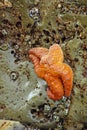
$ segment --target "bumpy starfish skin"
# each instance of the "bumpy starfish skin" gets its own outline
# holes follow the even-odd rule
[[[68,65],[64,63],[60,63],[60,62],[54,65],[52,65],[51,64],[50,69],[54,71],[54,73],[58,73],[58,77],[62,80],[63,85],[65,94],[66,97],[70,96],[72,88],[73,82],[73,74],[72,70],[69,65]]]
[[[30,53],[29,57],[32,61],[34,65],[35,71],[39,77],[45,80],[46,80],[47,83],[49,87],[49,89],[47,89],[47,93],[50,98],[54,100],[58,100],[61,99],[64,94],[63,86],[61,81],[57,76],[56,78],[56,73],[51,73],[50,69],[47,68],[49,67],[43,64],[40,65],[39,62],[39,58],[38,58],[35,56],[31,54]],[[55,90],[54,88],[55,85]]]
[[[54,77],[48,73],[49,74],[45,74],[45,79],[49,87],[47,90],[47,93],[50,98],[54,100],[58,100],[62,98],[64,94],[63,86],[61,80],[59,78],[55,77]],[[54,86],[55,86],[55,87],[54,88]]]
[[[35,47],[37,48],[33,48],[29,50],[29,53],[36,56],[37,57],[41,59],[42,57],[48,53],[48,49],[41,47]]]
[[[32,61],[33,62],[36,74],[41,78],[45,79],[45,75],[44,77],[45,73],[47,73],[47,70],[45,66],[43,65],[38,64],[40,63],[39,57],[38,59],[36,56],[35,56],[31,54],[30,53],[29,57]]]
[[[60,46],[56,44],[52,45],[49,49],[49,50],[45,48],[40,47],[34,48],[29,50],[29,57],[33,63],[34,65],[35,71],[39,77],[45,80],[46,80],[47,83],[49,87],[47,90],[47,93],[49,97],[50,98],[54,100],[58,100],[62,98],[62,96],[68,96],[66,97],[70,96],[72,88],[73,78],[73,74],[72,70],[69,65],[68,65],[64,63],[63,64],[63,60],[64,58],[63,53]]]
[[[53,44],[49,49],[49,51],[46,56],[45,54],[44,57],[43,56],[40,62],[43,63],[48,63],[49,65],[54,64],[57,62],[63,62],[64,57],[63,54],[63,53],[60,46],[57,44]]]

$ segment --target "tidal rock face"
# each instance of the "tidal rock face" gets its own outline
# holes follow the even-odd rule
[[[56,1],[50,0],[45,1],[43,0],[16,0],[18,1],[10,0],[4,0],[0,2],[0,119],[6,119],[19,121],[30,126],[34,129],[35,128],[47,129],[52,128],[56,128],[60,130],[64,128],[68,130],[82,130],[82,128],[86,128],[87,118],[87,105],[86,107],[87,101],[87,4],[86,0],[54,0]],[[44,47],[48,48],[55,43],[59,44],[62,48],[64,53],[65,62],[69,64],[72,67],[74,74],[73,90],[70,98],[63,97],[63,99],[54,102],[53,100],[49,99],[46,92],[47,86],[46,82],[43,80],[38,78],[34,71],[33,65],[29,60],[28,54],[28,50],[34,47],[39,47],[37,46]]]

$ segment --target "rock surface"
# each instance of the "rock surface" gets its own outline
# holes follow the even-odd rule
[[[46,1],[42,0],[41,1],[37,0],[20,0],[16,1],[10,0],[4,0],[0,2],[0,119],[16,120],[26,124],[32,127],[32,129],[37,128],[41,128],[47,129],[51,128],[73,130],[82,130],[82,128],[86,128],[87,118],[87,68],[87,9],[87,5],[85,0],[72,1],[70,0],[54,0],[56,1],[50,0]],[[49,99],[46,93],[47,86],[46,82],[38,78],[35,73],[32,64],[29,60],[28,55],[28,50],[33,47],[39,46],[48,47],[54,43],[58,43],[62,47],[64,52],[65,60],[72,68],[74,73],[74,79],[73,90],[70,98],[63,97],[63,99],[55,102]]]

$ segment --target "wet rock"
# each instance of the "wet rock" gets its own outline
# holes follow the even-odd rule
[[[87,40],[87,13],[86,0],[54,0],[56,1],[50,0],[46,1],[42,0],[43,1],[37,0],[19,0],[15,1],[11,0],[4,0],[0,2],[0,118],[18,120],[26,124],[31,124],[31,129],[38,128],[42,128],[47,129],[56,128],[60,130],[63,128],[80,130],[86,126],[87,118],[86,119],[87,114],[86,109],[86,89],[87,83],[86,85],[87,71],[87,46],[86,48]],[[64,51],[65,60],[72,68],[74,72],[74,81],[73,90],[71,96],[73,98],[67,98],[63,97],[63,99],[55,102],[49,99],[46,92],[47,84],[42,80],[37,77],[34,71],[33,66],[29,61],[28,54],[28,50],[33,47],[37,47],[40,46],[50,48],[48,47],[55,43],[60,44]]]

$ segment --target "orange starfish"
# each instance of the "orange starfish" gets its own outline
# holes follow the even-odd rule
[[[46,80],[47,83],[49,87],[47,90],[47,93],[50,98],[54,100],[58,100],[62,98],[64,96],[68,97],[69,96],[70,96],[72,88],[73,78],[73,74],[72,70],[69,65],[68,65],[64,63],[63,62],[64,57],[63,54],[62,50],[60,46],[56,44],[53,44],[49,49],[49,50],[45,48],[41,47],[39,47],[33,48],[29,50],[29,57],[32,61],[34,65],[35,71],[39,77],[45,80]]]

